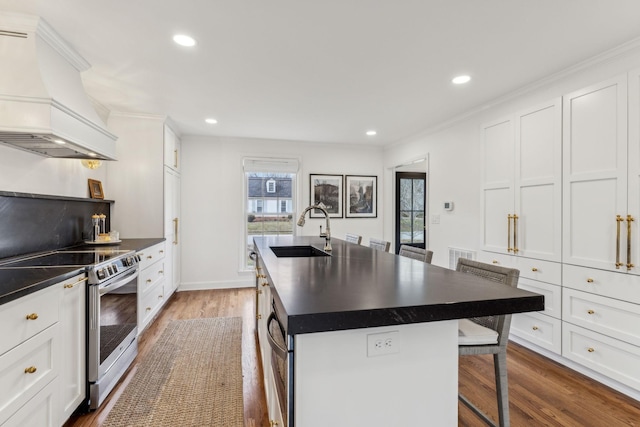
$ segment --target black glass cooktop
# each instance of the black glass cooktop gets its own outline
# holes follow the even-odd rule
[[[130,252],[125,250],[108,250],[78,251],[58,251],[50,253],[46,253],[30,257],[23,258],[16,260],[0,264],[0,268],[19,268],[23,267],[27,268],[37,267],[76,266],[81,267],[105,262],[120,256],[125,253]]]

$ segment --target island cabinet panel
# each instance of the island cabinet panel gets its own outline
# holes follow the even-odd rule
[[[561,127],[561,99],[557,98],[548,102],[526,109],[504,118],[483,125],[481,131],[482,157],[482,246],[484,250],[498,253],[552,261],[561,261],[561,180],[562,176]]]
[[[440,426],[457,426],[457,396],[458,392],[457,369],[458,360],[457,343],[457,320],[447,321],[299,335],[295,336],[295,372],[294,378],[295,426],[315,427],[334,426],[360,426],[377,427],[427,425]],[[392,346],[396,347],[396,353],[371,354],[369,342],[388,335],[393,337]]]
[[[143,249],[136,254],[141,258],[140,267],[140,271],[138,279],[138,335],[140,335],[149,325],[160,310],[170,295],[166,295],[166,283],[167,279],[166,268],[167,264],[165,242],[161,242],[148,248]]]

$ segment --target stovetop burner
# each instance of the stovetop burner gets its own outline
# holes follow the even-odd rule
[[[134,252],[127,250],[111,250],[99,249],[101,250],[79,251],[57,251],[35,255],[15,260],[0,264],[0,268],[31,268],[38,267],[45,268],[61,266],[60,267],[76,266],[81,267],[99,264],[113,260],[127,253]]]

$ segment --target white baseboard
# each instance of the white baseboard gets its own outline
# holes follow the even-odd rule
[[[255,278],[249,278],[247,279],[231,281],[227,280],[223,281],[189,282],[183,282],[179,285],[177,290],[180,291],[207,290],[221,289],[240,288],[255,287]]]
[[[519,337],[510,334],[510,340],[550,359],[562,365],[593,379],[611,388],[640,402],[640,391],[629,387],[621,383],[568,359],[556,353],[550,351]]]

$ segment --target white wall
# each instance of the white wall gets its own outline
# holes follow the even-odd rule
[[[242,160],[244,156],[257,157],[279,157],[298,158],[300,162],[296,195],[296,204],[298,213],[309,204],[309,174],[334,174],[375,175],[379,176],[378,189],[378,217],[370,219],[331,219],[331,229],[333,237],[342,238],[348,232],[363,235],[363,244],[368,244],[369,237],[383,237],[384,193],[381,185],[383,172],[381,149],[325,144],[312,144],[299,142],[233,138],[197,137],[182,137],[181,203],[182,229],[182,289],[217,288],[253,285],[253,273],[241,271],[241,261],[244,256],[243,238],[246,214],[243,210],[244,184]],[[299,235],[313,235],[319,232],[319,226],[324,224],[324,219],[308,219],[305,226],[296,230]]]
[[[428,247],[435,252],[432,263],[448,267],[448,246],[479,251],[481,224],[480,197],[480,128],[482,123],[505,116],[519,110],[568,93],[631,70],[640,66],[640,48],[630,44],[617,52],[609,52],[549,78],[517,93],[483,106],[441,129],[425,133],[399,142],[384,150],[385,186],[386,192],[390,195],[393,183],[392,172],[394,167],[427,154],[429,159],[428,172],[428,201],[430,217],[440,215],[440,224],[428,224]],[[385,235],[392,236],[394,224],[393,209],[389,209],[390,204],[385,211],[384,224]],[[443,211],[442,202],[446,200],[454,202],[454,210],[450,212]],[[481,80],[470,84],[482,84]]]
[[[49,158],[2,145],[0,145],[0,191],[4,191],[85,198],[89,198],[88,179],[94,179],[104,182],[105,176],[105,167],[94,170],[88,169],[82,166],[80,160],[74,159],[63,159]],[[110,198],[108,188],[103,188],[106,200]]]

